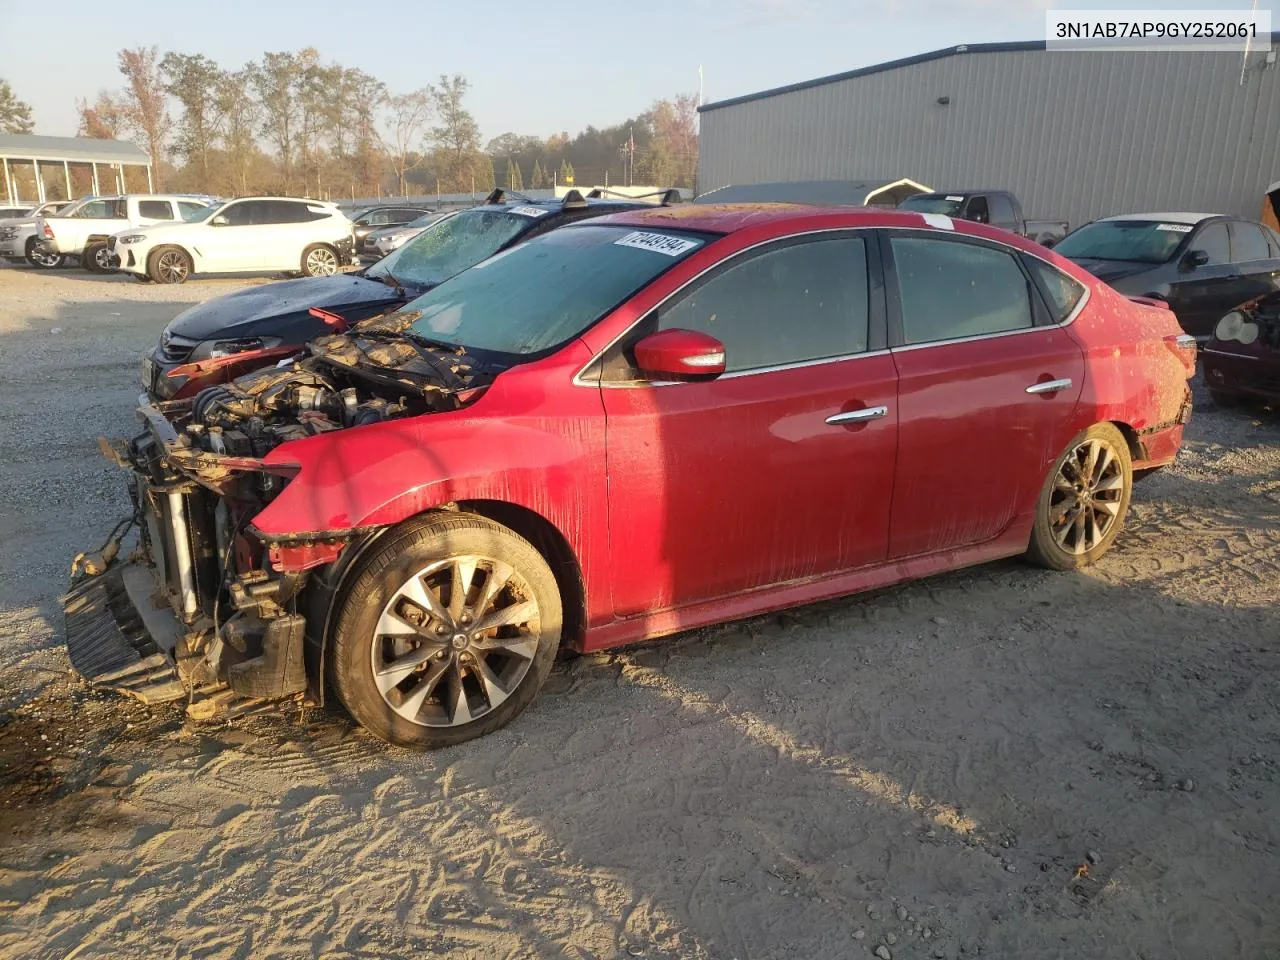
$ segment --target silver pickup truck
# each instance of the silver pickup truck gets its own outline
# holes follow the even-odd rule
[[[25,261],[34,266],[55,267],[61,265],[62,257],[51,258],[35,251],[37,222],[39,217],[53,215],[72,206],[75,201],[65,200],[54,200],[35,206],[22,215],[0,219],[0,257],[13,262]]]

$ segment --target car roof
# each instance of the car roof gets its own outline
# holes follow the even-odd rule
[[[1155,221],[1188,225],[1195,225],[1205,220],[1227,216],[1222,214],[1186,212],[1155,212],[1145,213],[1125,214],[1102,218],[1101,221]]]
[[[571,212],[587,209],[606,211],[624,211],[648,208],[654,208],[653,204],[612,199],[585,199],[574,205],[565,205],[563,199],[513,199],[503,203],[483,204],[468,209],[476,210],[505,211],[520,207],[534,207],[546,210],[550,213]]]
[[[729,234],[750,228],[794,222],[801,224],[804,231],[830,229],[886,228],[937,230],[940,234],[963,235],[996,240],[1004,245],[1039,255],[1043,253],[1034,242],[1003,230],[953,217],[880,207],[827,206],[762,202],[758,203],[685,205],[629,211],[591,221],[593,225],[608,224],[627,226],[684,230],[716,234]]]

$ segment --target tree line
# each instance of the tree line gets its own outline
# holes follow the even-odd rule
[[[120,50],[117,59],[123,85],[76,101],[80,136],[132,140],[152,155],[156,189],[235,195],[274,193],[332,198],[486,191],[498,185],[522,190],[562,184],[644,183],[662,187],[694,185],[697,156],[696,97],[685,94],[655,101],[650,109],[607,128],[588,127],[571,138],[567,131],[545,137],[507,132],[483,144],[479,126],[466,105],[469,83],[463,75],[444,75],[417,90],[396,93],[366,71],[323,60],[315,48],[274,52],[230,70],[204,55],[161,50],[154,46]]]

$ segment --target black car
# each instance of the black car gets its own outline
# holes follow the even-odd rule
[[[356,258],[381,256],[368,242],[369,235],[384,228],[404,225],[430,211],[426,205],[403,204],[374,206],[359,211],[351,216],[354,226],[353,232]]]
[[[283,354],[322,334],[334,331],[324,314],[337,315],[348,325],[395,309],[461,271],[513,245],[564,224],[653,204],[610,199],[588,199],[572,189],[561,199],[534,200],[511,191],[494,190],[480,206],[464,210],[426,229],[423,233],[363,271],[326,277],[282,281],[249,288],[205,302],[179,313],[164,330],[154,351],[143,360],[142,384],[153,398],[170,399],[188,384],[188,376],[168,376],[178,366],[268,349]],[[227,361],[225,373],[231,373],[235,361]]]
[[[1167,301],[1185,331],[1202,341],[1209,338],[1217,321],[1240,303],[1280,290],[1280,236],[1264,225],[1248,220],[1218,215],[1187,213],[1155,213],[1118,216],[1090,222],[1065,237],[1055,249],[1125,295],[1151,296]]]

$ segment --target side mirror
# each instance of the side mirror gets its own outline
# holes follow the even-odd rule
[[[1209,256],[1206,251],[1198,249],[1189,250],[1182,260],[1182,265],[1185,270],[1192,270],[1204,266],[1209,263]]]
[[[355,221],[355,226],[359,227],[362,226],[370,226],[370,221],[366,218],[362,218]]]
[[[1060,238],[1054,237],[1047,237],[1041,241],[1041,245],[1046,248],[1052,248],[1058,243]]]
[[[718,339],[702,332],[680,329],[670,329],[651,334],[637,343],[634,349],[636,364],[642,375],[651,380],[668,381],[694,381],[714,379],[725,372],[726,355],[724,346]]]
[[[979,211],[973,214],[970,219],[974,222],[982,224],[985,224],[989,222],[989,214]]]
[[[224,215],[215,215],[211,221],[211,225],[216,226],[225,226],[229,225],[229,219]]]

